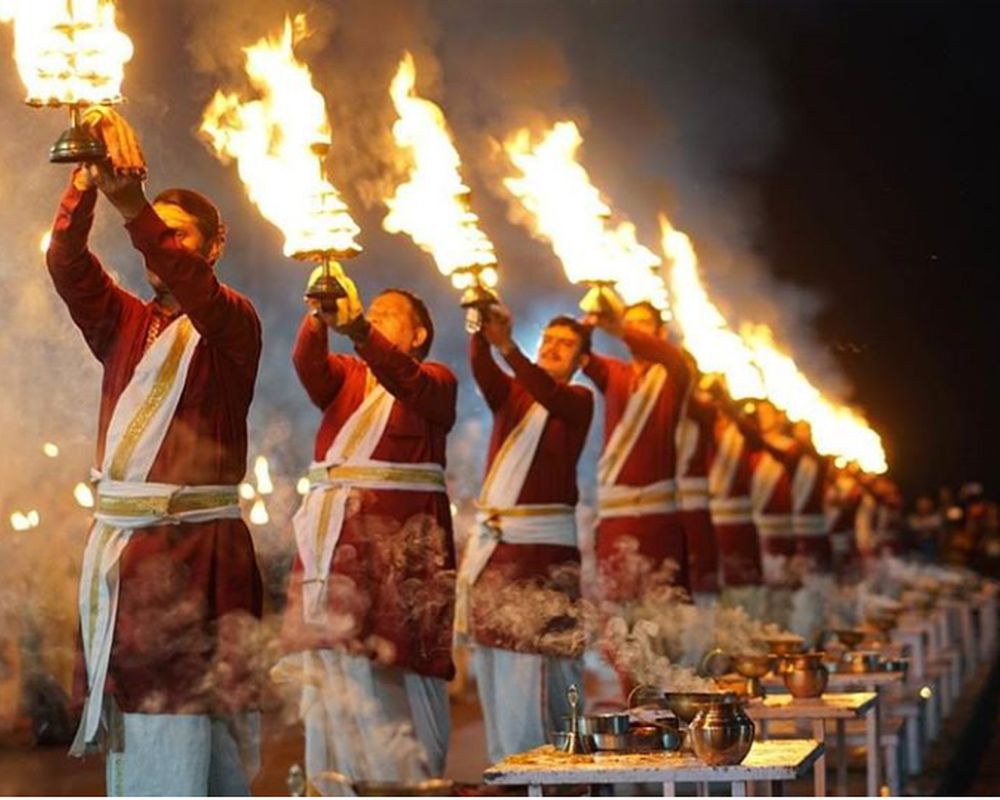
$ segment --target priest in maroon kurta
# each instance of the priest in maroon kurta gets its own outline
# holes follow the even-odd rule
[[[311,777],[333,770],[356,780],[413,780],[441,776],[448,744],[448,707],[446,682],[454,676],[451,648],[454,603],[455,561],[450,505],[444,486],[446,438],[456,418],[457,380],[448,366],[425,360],[434,329],[425,305],[409,292],[388,289],[373,300],[366,316],[358,315],[346,326],[317,305],[301,322],[292,357],[295,369],[309,397],[323,413],[314,446],[314,486],[295,522],[299,550],[291,577],[284,620],[284,641],[287,652],[298,654],[306,669],[304,702],[307,772]],[[356,355],[329,353],[328,326],[350,337]],[[316,539],[333,538],[327,562],[312,549]],[[307,511],[312,500],[327,506],[312,522]],[[408,729],[406,748],[390,734]],[[347,438],[362,443],[353,449],[343,444]],[[310,594],[310,582],[323,588]]]
[[[117,402],[147,349],[176,317],[186,316],[201,337],[193,355],[178,404],[146,480],[181,487],[234,487],[245,476],[248,416],[261,350],[261,324],[250,300],[218,280],[214,269],[223,241],[223,229],[214,206],[195,192],[169,189],[150,206],[138,178],[116,171],[111,165],[78,169],[64,194],[53,227],[47,262],[53,282],[93,355],[104,365],[95,463],[102,464],[109,423]],[[262,589],[251,537],[239,516],[194,523],[158,524],[135,531],[118,560],[118,601],[106,685],[89,687],[98,700],[103,692],[113,698],[112,713],[125,715],[109,754],[109,792],[135,794],[144,789],[167,794],[248,793],[250,776],[218,755],[232,750],[230,715],[256,708],[257,686],[250,669],[255,660],[244,635],[261,613]],[[97,197],[98,186],[124,216],[132,244],[141,255],[156,296],[147,302],[119,286],[87,247]],[[146,766],[138,777],[131,766],[154,749],[170,769]],[[193,745],[206,753],[198,764],[178,763]],[[182,744],[170,732],[171,719],[188,726]],[[87,677],[81,662],[77,684],[80,694],[86,691]],[[132,131],[114,119],[124,139]]]
[[[690,374],[680,349],[666,340],[664,325],[657,310],[648,304],[638,304],[625,310],[620,318],[608,311],[589,320],[623,341],[633,357],[630,362],[593,353],[583,371],[605,396],[604,446],[598,479],[601,496],[596,540],[597,562],[604,597],[618,601],[637,598],[653,582],[671,582],[689,591],[687,548],[677,509],[675,441],[683,397],[687,389]],[[643,387],[655,364],[665,368],[665,377],[657,387]],[[649,408],[635,394],[642,389],[650,393]],[[629,438],[619,427],[635,430]]]
[[[467,548],[460,573],[460,589],[468,605],[468,621],[460,620],[460,631],[468,634],[474,646],[473,663],[486,724],[487,741],[491,762],[545,743],[546,733],[568,709],[565,693],[572,682],[580,685],[580,659],[584,642],[578,606],[580,554],[576,542],[575,507],[578,500],[577,467],[593,415],[593,395],[587,388],[569,382],[587,358],[590,332],[570,317],[555,317],[544,330],[537,364],[528,359],[512,340],[510,311],[500,307],[488,310],[483,331],[470,337],[470,356],[473,374],[494,419],[487,460],[487,473],[480,501],[479,527]],[[495,361],[490,346],[498,349],[512,373],[505,372]]]

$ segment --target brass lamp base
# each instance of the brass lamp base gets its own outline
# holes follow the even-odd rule
[[[485,309],[500,302],[496,292],[478,282],[464,290],[460,300],[460,306],[466,310],[466,329],[468,333],[477,333],[481,328]]]
[[[331,274],[324,274],[314,281],[307,291],[306,296],[311,299],[317,300],[324,308],[335,306],[337,300],[347,297],[347,293],[343,286],[336,277]]]
[[[89,134],[81,127],[74,125],[67,129],[51,147],[49,157],[50,162],[62,164],[68,163],[97,162],[105,160],[108,156],[107,148],[101,140]]]

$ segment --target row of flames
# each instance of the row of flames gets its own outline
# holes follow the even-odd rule
[[[661,255],[639,243],[636,226],[616,215],[577,157],[584,140],[574,121],[560,121],[539,135],[526,128],[515,132],[502,143],[514,173],[502,182],[525,213],[521,215],[536,237],[551,245],[572,284],[613,287],[627,304],[646,300],[675,322],[702,372],[723,374],[733,399],[768,398],[794,421],[809,421],[817,450],[876,474],[887,468],[880,439],[861,414],[825,396],[781,349],[767,326],[748,324],[735,330],[712,300],[700,274],[696,252],[690,238],[661,216]],[[301,14],[276,34],[245,48],[245,69],[254,98],[218,90],[204,112],[200,131],[221,160],[234,161],[251,201],[284,234],[286,255],[326,254],[348,255],[358,251],[359,228],[324,166],[332,133],[324,99],[314,85],[309,67],[296,57],[295,45],[309,33]],[[461,160],[441,107],[416,94],[416,70],[412,55],[404,54],[388,91],[398,118],[391,128],[407,176],[385,200],[384,230],[407,235],[460,290],[476,282],[493,289],[498,283],[496,250],[470,206],[469,190],[461,175]],[[16,57],[32,103],[113,102],[119,95],[123,65],[132,55],[131,41],[115,27],[113,0],[0,0],[0,18],[13,19],[16,30]]]

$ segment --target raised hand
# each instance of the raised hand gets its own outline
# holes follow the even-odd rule
[[[134,177],[144,181],[148,173],[146,162],[136,133],[129,123],[111,107],[95,106],[88,109],[81,121],[81,126],[95,136],[102,140],[107,148],[108,154],[107,162],[111,172],[116,175]]]
[[[481,330],[482,335],[486,338],[489,343],[505,354],[513,350],[514,346],[512,334],[512,312],[504,305],[499,303],[485,308],[483,312],[483,320]]]

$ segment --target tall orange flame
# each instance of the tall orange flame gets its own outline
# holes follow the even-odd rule
[[[318,165],[318,157],[329,145],[331,132],[324,99],[313,86],[310,70],[294,55],[294,45],[306,32],[304,15],[297,16],[294,25],[287,17],[281,35],[264,38],[244,49],[246,74],[259,96],[253,100],[245,100],[235,93],[217,92],[205,110],[200,130],[221,160],[236,159],[239,173],[250,198],[265,218],[280,229],[285,236],[284,253],[289,256],[320,253],[352,254],[360,249],[354,240],[360,231],[339,194]]]

